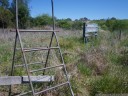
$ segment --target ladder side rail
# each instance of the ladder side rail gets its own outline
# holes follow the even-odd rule
[[[23,46],[21,38],[19,31],[18,20],[18,0],[16,0],[16,10],[15,8],[16,12],[16,30],[18,37],[21,49],[22,54],[23,56],[23,60],[25,64],[25,66],[27,73],[30,85],[32,92],[33,96],[35,96],[34,90],[30,76],[29,69],[27,65],[27,62],[25,54],[23,48]]]
[[[17,31],[19,38],[20,45],[22,54],[23,55],[23,59],[25,66],[28,77],[28,79],[30,83],[30,88],[31,86],[33,96],[35,96],[34,93],[35,95],[33,85],[31,80],[30,75],[29,69],[27,63],[27,61],[25,53],[23,49],[23,46],[20,34],[18,28]]]
[[[70,82],[68,81],[70,81],[68,75],[67,76],[68,73],[66,69],[66,65],[65,65],[63,56],[61,51],[60,46],[58,42],[58,39],[55,32],[56,41],[57,39],[57,44],[59,48],[59,52],[61,57],[62,62],[64,65],[64,69],[67,81],[69,82],[68,84],[70,88],[72,96],[74,96],[73,90],[72,90]]]
[[[58,48],[59,46],[59,51],[62,61],[62,62],[64,65],[64,69],[67,81],[70,83],[68,83],[72,96],[74,96],[73,90],[72,90],[71,86],[70,81],[67,74],[68,74],[66,68],[66,66],[64,62],[64,58],[63,58],[62,54],[58,40],[55,30],[54,33],[57,44]],[[53,31],[55,28],[55,20],[54,17],[55,19],[54,14],[54,4],[53,0],[51,0],[52,12],[53,26]]]
[[[49,48],[48,50],[48,51],[45,64],[44,67],[45,69],[47,67],[48,60],[50,52],[50,50]],[[50,42],[49,47],[50,48],[51,47],[53,39],[54,33],[53,31],[52,34]],[[43,76],[45,74],[45,70],[43,72]]]
[[[54,11],[53,0],[51,0],[52,11],[52,15],[53,25],[53,30],[55,30],[55,24],[54,15]],[[55,36],[55,31],[53,31],[52,34],[49,46],[50,48],[53,40],[54,34]],[[50,52],[50,50],[48,50],[48,53],[46,59],[45,68],[47,65],[48,59]],[[45,73],[45,69],[43,72],[43,76]],[[56,42],[57,42],[57,41],[56,40]],[[57,44],[57,46],[58,46],[58,45]]]
[[[18,35],[16,31],[15,41],[14,46],[13,56],[12,61],[11,71],[10,76],[13,76],[14,72],[14,64],[16,52],[16,47]],[[9,96],[11,95],[11,84],[9,87]]]
[[[16,1],[15,8],[16,16],[15,14],[16,18],[16,36],[15,40],[14,51],[12,64],[12,68],[11,75],[13,75],[14,67],[14,62],[16,50],[16,46],[18,34],[17,30],[18,28],[18,6],[17,2],[18,4],[17,0]],[[9,91],[9,96],[11,95],[11,85]]]

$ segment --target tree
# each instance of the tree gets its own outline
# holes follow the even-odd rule
[[[22,5],[19,6],[18,18],[19,20],[19,27],[24,28],[26,28],[28,23],[29,17],[29,10],[26,6],[22,4]]]
[[[4,22],[3,23],[3,27],[5,23],[7,25],[8,27],[10,23],[13,16],[13,14],[7,9],[2,8],[4,7],[0,7],[0,21]]]
[[[113,20],[109,19],[107,19],[105,25],[106,23],[106,25],[108,29],[108,30],[112,32],[114,29],[113,28],[115,27],[113,27],[116,21],[116,20],[111,19]]]
[[[121,20],[116,20],[114,24],[113,25],[113,31],[117,30],[118,32],[119,30],[119,34],[118,37],[120,41],[121,37],[122,31],[127,29],[127,23],[125,21]]]
[[[72,21],[72,19],[70,18],[68,18],[64,20],[68,21]]]
[[[112,17],[111,20],[118,20],[114,17]]]
[[[71,29],[72,26],[70,21],[68,21],[64,19],[60,20],[58,20],[57,25],[58,27],[66,29]]]
[[[37,26],[41,26],[52,25],[52,17],[47,14],[42,14],[44,15],[38,16],[35,18],[35,25]]]
[[[8,26],[9,26],[10,23],[13,16],[11,12],[8,10],[9,4],[9,0],[0,0],[0,27],[3,27],[3,29]]]
[[[0,0],[0,6],[4,7],[5,9],[9,7],[9,0]]]
[[[30,12],[28,11],[30,11],[28,6],[29,0],[18,0],[18,12],[19,26],[21,28],[26,28],[27,27],[30,15]],[[15,12],[15,2],[16,4],[15,0],[13,0],[13,2],[11,4],[11,8],[10,9],[11,11],[14,15],[14,17],[16,13]],[[14,23],[15,22],[15,18],[13,18]]]
[[[81,30],[82,28],[83,23],[80,21],[74,21],[72,25],[72,29],[77,29]]]
[[[89,19],[86,17],[82,18],[80,18],[79,21],[85,22]]]

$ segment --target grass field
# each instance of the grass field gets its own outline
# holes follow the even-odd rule
[[[58,29],[61,31],[57,33],[60,45],[64,58],[65,63],[69,74],[70,75],[70,79],[75,96],[94,96],[97,94],[109,94],[127,94],[128,92],[128,32],[123,32],[121,39],[120,41],[118,38],[118,34],[113,32],[113,33],[107,31],[101,30],[98,34],[98,35],[97,39],[92,38],[89,40],[91,41],[86,44],[84,44],[82,36],[82,30],[72,31],[74,30],[68,30]],[[6,29],[4,34],[1,29],[0,32],[0,76],[2,76],[9,75],[11,66],[14,41],[15,34],[13,33],[8,32]],[[26,34],[22,34],[22,38],[24,46],[27,47],[34,47],[34,46],[38,47],[44,46],[48,46],[51,34],[37,33],[30,34],[28,33]],[[48,95],[46,96],[70,96],[68,93],[67,95],[65,90],[61,90],[61,93],[57,95],[57,91],[56,94]],[[50,61],[51,62],[55,64],[60,62],[57,55],[54,55]],[[38,56],[40,56],[40,53],[36,54],[33,53],[33,56],[36,56],[37,58],[33,58],[28,61],[35,60],[42,60],[46,57],[38,58]],[[0,87],[0,93],[6,93],[8,90],[4,87]],[[25,73],[23,72],[18,70],[17,69],[16,74],[21,75]],[[21,58],[19,58],[18,61],[20,63]],[[57,80],[61,80],[61,77],[60,79]],[[55,53],[54,50],[53,53]],[[53,61],[51,60],[54,59]]]

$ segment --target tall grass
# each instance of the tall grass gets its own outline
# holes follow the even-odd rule
[[[116,33],[112,33],[105,31],[100,31],[99,35],[98,35],[97,39],[92,38],[88,43],[83,45],[83,41],[76,37],[62,38],[60,40],[60,44],[62,49],[68,51],[66,55],[64,53],[64,58],[66,62],[69,72],[72,74],[73,78],[72,77],[73,80],[74,88],[73,88],[76,94],[80,94],[77,96],[85,96],[85,94],[88,94],[87,96],[89,95],[88,93],[89,91],[90,95],[95,96],[97,94],[103,94],[101,93],[108,94],[112,93],[114,94],[118,93],[116,94],[128,93],[128,78],[127,74],[128,72],[127,67],[128,69],[127,63],[128,65],[127,56],[127,48],[128,50],[127,42],[128,38],[126,37],[128,36],[126,32],[124,36],[123,34],[121,39],[120,41],[117,37],[116,39]],[[82,91],[82,89],[79,87],[81,87],[86,90]],[[77,86],[74,82],[79,83]],[[76,53],[74,54],[70,54],[71,52]],[[73,72],[75,73],[73,75],[72,71]],[[76,72],[74,72],[75,69]],[[77,87],[77,88],[75,87],[76,85]]]
[[[128,93],[128,40],[128,36],[127,32],[126,32],[122,34],[121,40],[120,40],[116,37],[116,33],[111,33],[107,31],[100,30],[100,31],[96,39],[94,38],[90,39],[90,42],[89,42],[85,44],[84,43],[82,36],[82,31],[79,30],[75,31],[58,29],[61,31],[57,33],[59,42],[60,44],[66,65],[70,78],[73,90],[75,94],[75,96],[94,96],[97,94],[117,94]],[[0,75],[8,75],[10,71],[10,69],[12,58],[14,39],[15,34],[8,33],[5,37],[2,32],[1,34],[0,32],[0,65],[1,63],[0,70]],[[22,34],[22,38],[24,46],[28,48],[36,46],[36,47],[47,46],[48,46],[49,42],[49,40],[48,40],[51,36],[51,34],[40,34],[42,33],[37,34],[33,33],[35,34]],[[27,62],[36,61],[41,61],[45,60],[46,56],[47,51],[46,53],[45,51],[44,55],[40,58],[37,57],[40,57],[42,53],[41,52],[37,53],[32,52],[34,53],[27,54],[27,57],[30,58]],[[61,89],[54,90],[54,92],[50,94],[51,93],[44,94],[42,95],[50,96],[48,95],[55,96],[70,96],[70,94],[66,94],[69,90],[65,88],[59,88]],[[58,51],[52,51],[50,55],[49,63],[54,65],[58,64],[60,63]],[[55,73],[57,82],[53,83],[60,83],[62,79],[62,77],[63,73],[61,73],[57,70],[50,70],[47,74]],[[24,73],[19,69],[15,72],[19,75],[23,75]],[[22,59],[17,57],[18,63],[21,63]],[[35,66],[37,67],[32,66],[31,68],[39,68],[39,66]],[[56,45],[54,40],[53,42],[53,46]],[[48,84],[44,84],[46,88]],[[19,52],[19,56],[20,58],[20,54]],[[36,58],[32,58],[35,56]],[[52,54],[57,53],[54,55]],[[38,74],[33,74],[36,75]]]

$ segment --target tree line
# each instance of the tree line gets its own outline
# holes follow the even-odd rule
[[[121,31],[126,30],[128,29],[128,19],[117,19],[114,17],[106,19],[94,20],[93,22],[99,23],[98,24],[101,28],[105,30],[109,30],[111,32],[119,30],[123,30]]]
[[[119,40],[121,39],[122,32],[128,32],[128,19],[117,19],[114,17],[111,18],[98,20],[97,20],[92,21],[98,23],[98,24],[101,28],[105,30],[109,30],[109,31],[114,33],[115,32],[116,32]]]
[[[27,28],[47,26],[51,26],[52,24],[52,16],[51,16],[48,14],[43,14],[36,17],[31,17],[30,12],[31,9],[30,9],[28,5],[31,0],[18,0],[18,6],[19,12],[18,10],[19,26],[21,28]],[[10,0],[0,0],[0,28],[15,27],[15,6],[16,0],[12,0],[11,4],[9,1]],[[93,22],[98,23],[99,26],[103,29],[112,31],[117,30],[121,30],[128,29],[128,20],[120,20],[113,17],[112,18],[97,20],[93,20]],[[59,19],[55,17],[55,21],[56,21],[55,23],[57,27],[66,29],[70,29],[74,30],[75,28],[75,30],[82,29],[83,22],[85,22],[89,20],[87,17],[86,19],[86,17],[74,20],[70,19],[71,18],[63,19]]]
[[[30,14],[30,9],[28,5],[28,2],[29,4],[30,0],[18,0],[18,8],[19,12],[18,10],[19,26],[20,28],[37,27],[47,26],[51,26],[52,24],[52,16],[51,16],[48,14],[43,14],[36,17],[31,17]],[[0,28],[15,27],[15,2],[16,4],[15,0],[12,0],[11,4],[9,1],[10,0],[0,0]],[[73,22],[73,20],[69,18],[65,19],[57,19],[55,16],[56,22],[56,26],[61,28],[68,29],[82,29],[82,21],[85,20],[89,20],[86,17],[74,20]]]

